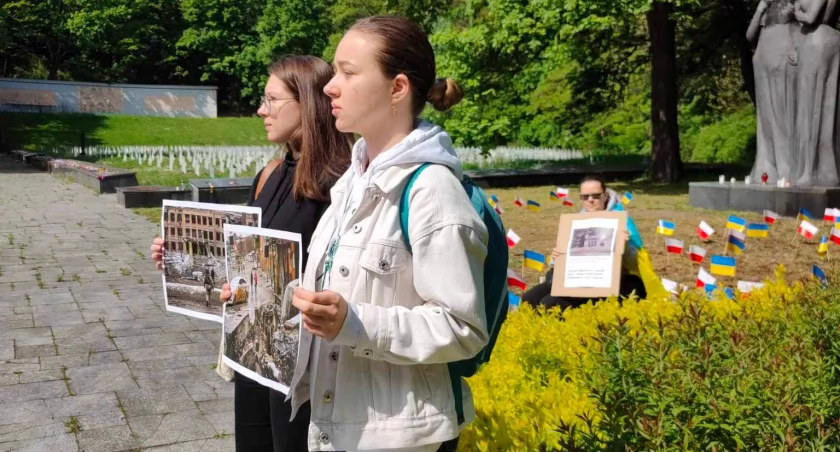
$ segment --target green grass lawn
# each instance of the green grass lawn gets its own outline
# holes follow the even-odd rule
[[[80,146],[83,132],[86,146],[172,145],[266,145],[266,138],[261,118],[254,117],[198,118],[177,118],[141,116],[77,114],[44,114],[0,113],[0,133],[4,142],[9,143],[13,149],[25,149],[33,151],[43,151],[62,146]]]

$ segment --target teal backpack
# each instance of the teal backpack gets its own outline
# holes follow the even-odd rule
[[[461,383],[461,377],[471,377],[477,372],[481,365],[489,361],[491,353],[495,345],[499,332],[508,312],[508,287],[507,283],[508,249],[505,230],[501,220],[494,208],[489,205],[488,198],[483,190],[474,184],[466,174],[461,182],[476,211],[488,229],[489,237],[487,248],[488,252],[484,265],[484,281],[485,309],[487,326],[490,337],[487,345],[474,357],[448,364],[455,401],[456,412],[459,425],[465,421]],[[409,194],[417,178],[430,164],[425,162],[410,177],[402,194],[399,206],[401,230],[407,247],[411,252],[411,246],[408,234]]]

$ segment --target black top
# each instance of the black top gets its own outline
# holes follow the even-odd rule
[[[262,208],[262,222],[261,227],[301,234],[302,244],[302,264],[305,269],[308,255],[307,250],[313,233],[320,218],[329,205],[329,201],[322,202],[305,199],[295,200],[292,194],[294,175],[297,162],[292,156],[292,152],[288,152],[285,159],[266,180],[259,198],[255,202],[254,197],[257,184],[261,177],[264,168],[256,175],[253,181],[247,205]]]

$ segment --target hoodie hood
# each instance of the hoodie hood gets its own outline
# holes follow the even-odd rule
[[[463,172],[460,161],[452,145],[451,137],[439,126],[420,119],[414,130],[402,140],[390,149],[382,153],[373,160],[365,172],[363,169],[367,160],[367,147],[364,138],[357,141],[353,146],[351,166],[354,172],[354,179],[364,176],[366,180],[373,180],[378,173],[392,166],[405,164],[424,163],[442,164],[450,168],[458,179],[462,178]]]

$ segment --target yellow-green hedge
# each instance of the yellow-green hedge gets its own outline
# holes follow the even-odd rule
[[[610,428],[599,431],[599,421],[607,411],[594,393],[603,382],[602,375],[608,367],[623,365],[606,360],[606,337],[625,337],[638,345],[608,356],[635,357],[644,343],[682,342],[661,359],[671,366],[680,366],[681,354],[679,347],[689,347],[690,338],[683,340],[679,335],[686,336],[683,323],[687,321],[698,322],[699,328],[719,329],[721,334],[708,336],[710,346],[723,350],[732,344],[715,344],[715,340],[725,342],[727,335],[747,335],[760,336],[764,323],[771,321],[801,322],[816,316],[816,297],[830,310],[836,305],[830,291],[822,291],[813,284],[786,284],[782,277],[784,269],[780,266],[775,279],[748,295],[739,293],[731,300],[721,291],[711,298],[692,290],[676,300],[625,301],[621,307],[614,298],[561,313],[556,311],[536,312],[526,305],[509,315],[490,362],[469,382],[473,392],[477,413],[475,421],[461,434],[459,451],[518,451],[563,450],[575,434],[589,430],[590,438],[610,439]],[[687,444],[716,444],[706,430],[695,432],[688,426],[681,430]],[[644,437],[647,424],[634,427],[635,419],[626,419],[629,430],[638,429]],[[737,431],[732,435],[734,444],[746,442]],[[810,330],[817,336],[822,326],[816,322]],[[773,433],[759,432],[756,437],[769,438]],[[823,369],[822,358],[816,357],[818,369]],[[627,436],[638,438],[638,430]],[[612,334],[623,327],[625,332]],[[754,365],[759,368],[765,364],[758,362]],[[661,431],[660,438],[668,437]],[[759,361],[765,358],[754,355]]]

